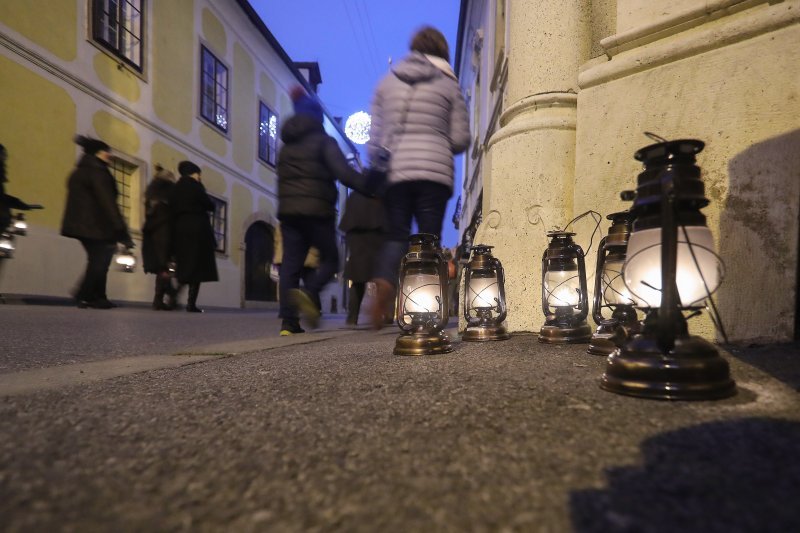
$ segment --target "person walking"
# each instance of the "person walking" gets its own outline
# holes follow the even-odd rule
[[[41,209],[43,206],[36,204],[29,204],[14,196],[6,194],[5,189],[5,184],[8,180],[6,170],[6,161],[8,156],[6,148],[0,143],[0,234],[4,233],[13,220],[11,210],[24,210]],[[0,275],[2,272],[4,261],[0,256]],[[0,302],[2,302],[2,296],[0,296]]]
[[[320,316],[320,292],[339,269],[339,257],[336,239],[336,203],[338,195],[336,184],[337,179],[349,187],[370,193],[378,186],[367,183],[367,179],[348,164],[336,141],[324,131],[322,106],[301,87],[295,87],[291,92],[295,114],[282,126],[281,137],[284,144],[278,155],[278,213],[283,249],[279,280],[280,315],[282,319],[280,335],[284,336],[303,332],[298,320],[301,313],[311,328],[317,327]],[[308,250],[313,246],[319,251],[319,266],[301,290],[299,284]]]
[[[172,276],[168,266],[172,259],[171,246],[173,228],[171,224],[169,202],[172,191],[175,186],[175,177],[173,173],[156,164],[154,178],[148,186],[145,192],[145,222],[142,228],[142,250],[143,268],[145,273],[152,273],[156,275],[154,297],[152,305],[154,310],[173,310],[175,303],[176,290],[172,284]],[[166,296],[168,303],[164,302]]]
[[[79,240],[87,253],[87,263],[84,275],[74,296],[79,308],[109,309],[117,306],[108,300],[106,293],[107,273],[116,248],[116,243],[120,243],[131,250],[134,246],[125,221],[117,203],[118,192],[115,179],[108,168],[111,156],[109,145],[100,140],[79,135],[74,141],[83,148],[83,154],[68,179],[68,193],[61,228],[61,235]]]
[[[202,282],[219,281],[216,263],[216,241],[208,213],[214,210],[215,206],[207,194],[201,180],[201,169],[191,161],[183,161],[177,166],[180,176],[169,197],[169,207],[173,225],[172,246],[176,264],[175,275],[180,285],[179,289],[188,284],[188,291],[186,311],[196,313],[204,312],[196,304]]]
[[[371,162],[375,160],[385,148],[391,152],[388,185],[384,198],[388,227],[388,232],[377,263],[374,281],[376,286],[376,301],[370,313],[373,326],[379,329],[384,321],[384,309],[395,293],[400,262],[407,250],[412,220],[416,220],[419,232],[433,234],[440,238],[446,205],[453,191],[454,169],[454,155],[465,151],[470,141],[467,108],[456,77],[449,63],[449,47],[443,34],[433,27],[422,27],[411,39],[409,55],[395,65],[379,83],[371,105],[372,120],[368,150]]]
[[[344,270],[344,278],[350,280],[350,284],[346,325],[353,326],[357,325],[362,301],[365,293],[366,283],[372,278],[374,265],[378,253],[383,243],[385,220],[383,207],[381,199],[368,197],[356,191],[352,191],[346,201],[344,213],[338,228],[345,233],[348,255]]]

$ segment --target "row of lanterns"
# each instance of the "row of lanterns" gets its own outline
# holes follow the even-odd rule
[[[709,204],[695,159],[705,144],[699,140],[659,141],[636,152],[635,158],[644,164],[635,191],[623,191],[621,199],[634,202],[630,210],[609,215],[610,228],[600,244],[596,263],[592,317],[598,326],[594,333],[587,322],[589,307],[584,251],[573,240],[574,233],[563,231],[548,232],[549,244],[542,257],[542,308],[546,318],[538,338],[541,343],[589,343],[589,354],[608,356],[607,367],[600,384],[603,389],[621,394],[662,399],[706,399],[728,397],[736,392],[727,363],[709,341],[688,334],[685,312],[697,312],[721,283],[720,265],[710,230],[700,209]],[[444,330],[448,321],[447,270],[435,235],[419,234],[411,236],[410,249],[402,262],[396,316],[401,332],[393,352],[398,355],[438,354],[452,351],[452,346]],[[504,340],[510,337],[503,325],[507,313],[502,264],[491,253],[491,246],[473,246],[471,259],[465,267],[463,312],[467,327],[462,340],[475,342]],[[637,309],[645,314],[640,322]]]

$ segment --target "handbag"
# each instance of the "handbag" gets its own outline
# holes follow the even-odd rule
[[[388,179],[388,175],[391,159],[391,151],[388,146],[397,134],[393,131],[385,145],[376,145],[374,149],[373,157],[370,161],[370,165],[367,170],[368,183],[373,184],[385,184]],[[399,137],[404,131],[405,122],[416,87],[413,83],[404,82],[411,86],[411,92],[405,103],[402,117],[398,123]],[[380,189],[379,185],[375,190]]]

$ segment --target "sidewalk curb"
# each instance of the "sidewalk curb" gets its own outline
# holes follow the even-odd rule
[[[146,355],[132,356],[82,363],[75,363],[4,374],[0,374],[0,397],[8,397],[28,394],[70,386],[86,384],[118,377],[167,368],[173,368],[202,363],[208,361],[300,345],[316,343],[350,334],[363,332],[351,330],[325,330],[288,337],[267,337],[245,341],[237,341],[203,346],[165,355]]]

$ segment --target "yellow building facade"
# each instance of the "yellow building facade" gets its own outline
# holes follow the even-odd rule
[[[564,227],[573,217],[592,209],[605,215],[631,207],[618,194],[634,188],[642,165],[633,159],[634,151],[653,142],[642,134],[647,130],[668,139],[697,138],[707,143],[698,160],[710,205],[704,210],[727,274],[715,297],[731,341],[788,341],[798,336],[798,225],[800,205],[800,0],[566,0],[558,3],[539,0],[463,0],[456,67],[472,113],[474,143],[464,162],[461,227],[464,240],[491,245],[506,269],[509,330],[537,332],[544,322],[541,303],[541,258],[547,244],[546,231]],[[571,227],[580,245],[587,250],[595,224],[587,217]],[[713,339],[715,331],[706,314],[689,322],[692,331]],[[591,288],[598,235],[587,260]],[[609,223],[604,219],[600,231],[606,232]]]
[[[268,279],[277,209],[276,157],[280,124],[293,113],[288,91],[297,84],[312,88],[246,0],[123,0],[114,4],[101,0],[10,0],[0,3],[0,142],[9,150],[7,192],[46,208],[28,213],[29,235],[18,241],[14,259],[6,262],[0,282],[0,293],[60,297],[67,297],[84,268],[85,258],[79,242],[58,235],[66,196],[66,180],[80,154],[72,139],[77,133],[98,138],[111,145],[114,156],[112,167],[120,192],[120,205],[138,245],[144,220],[143,194],[157,164],[175,172],[178,162],[189,159],[201,166],[204,184],[217,205],[213,220],[218,242],[217,262],[221,281],[204,285],[201,301],[206,305],[238,307],[276,299],[275,284]],[[108,291],[110,299],[147,302],[152,298],[152,277],[110,272]],[[346,155],[355,156],[356,150],[330,115],[326,114],[326,130],[336,138]],[[342,294],[342,286],[331,286],[322,299],[326,311],[336,308]]]

